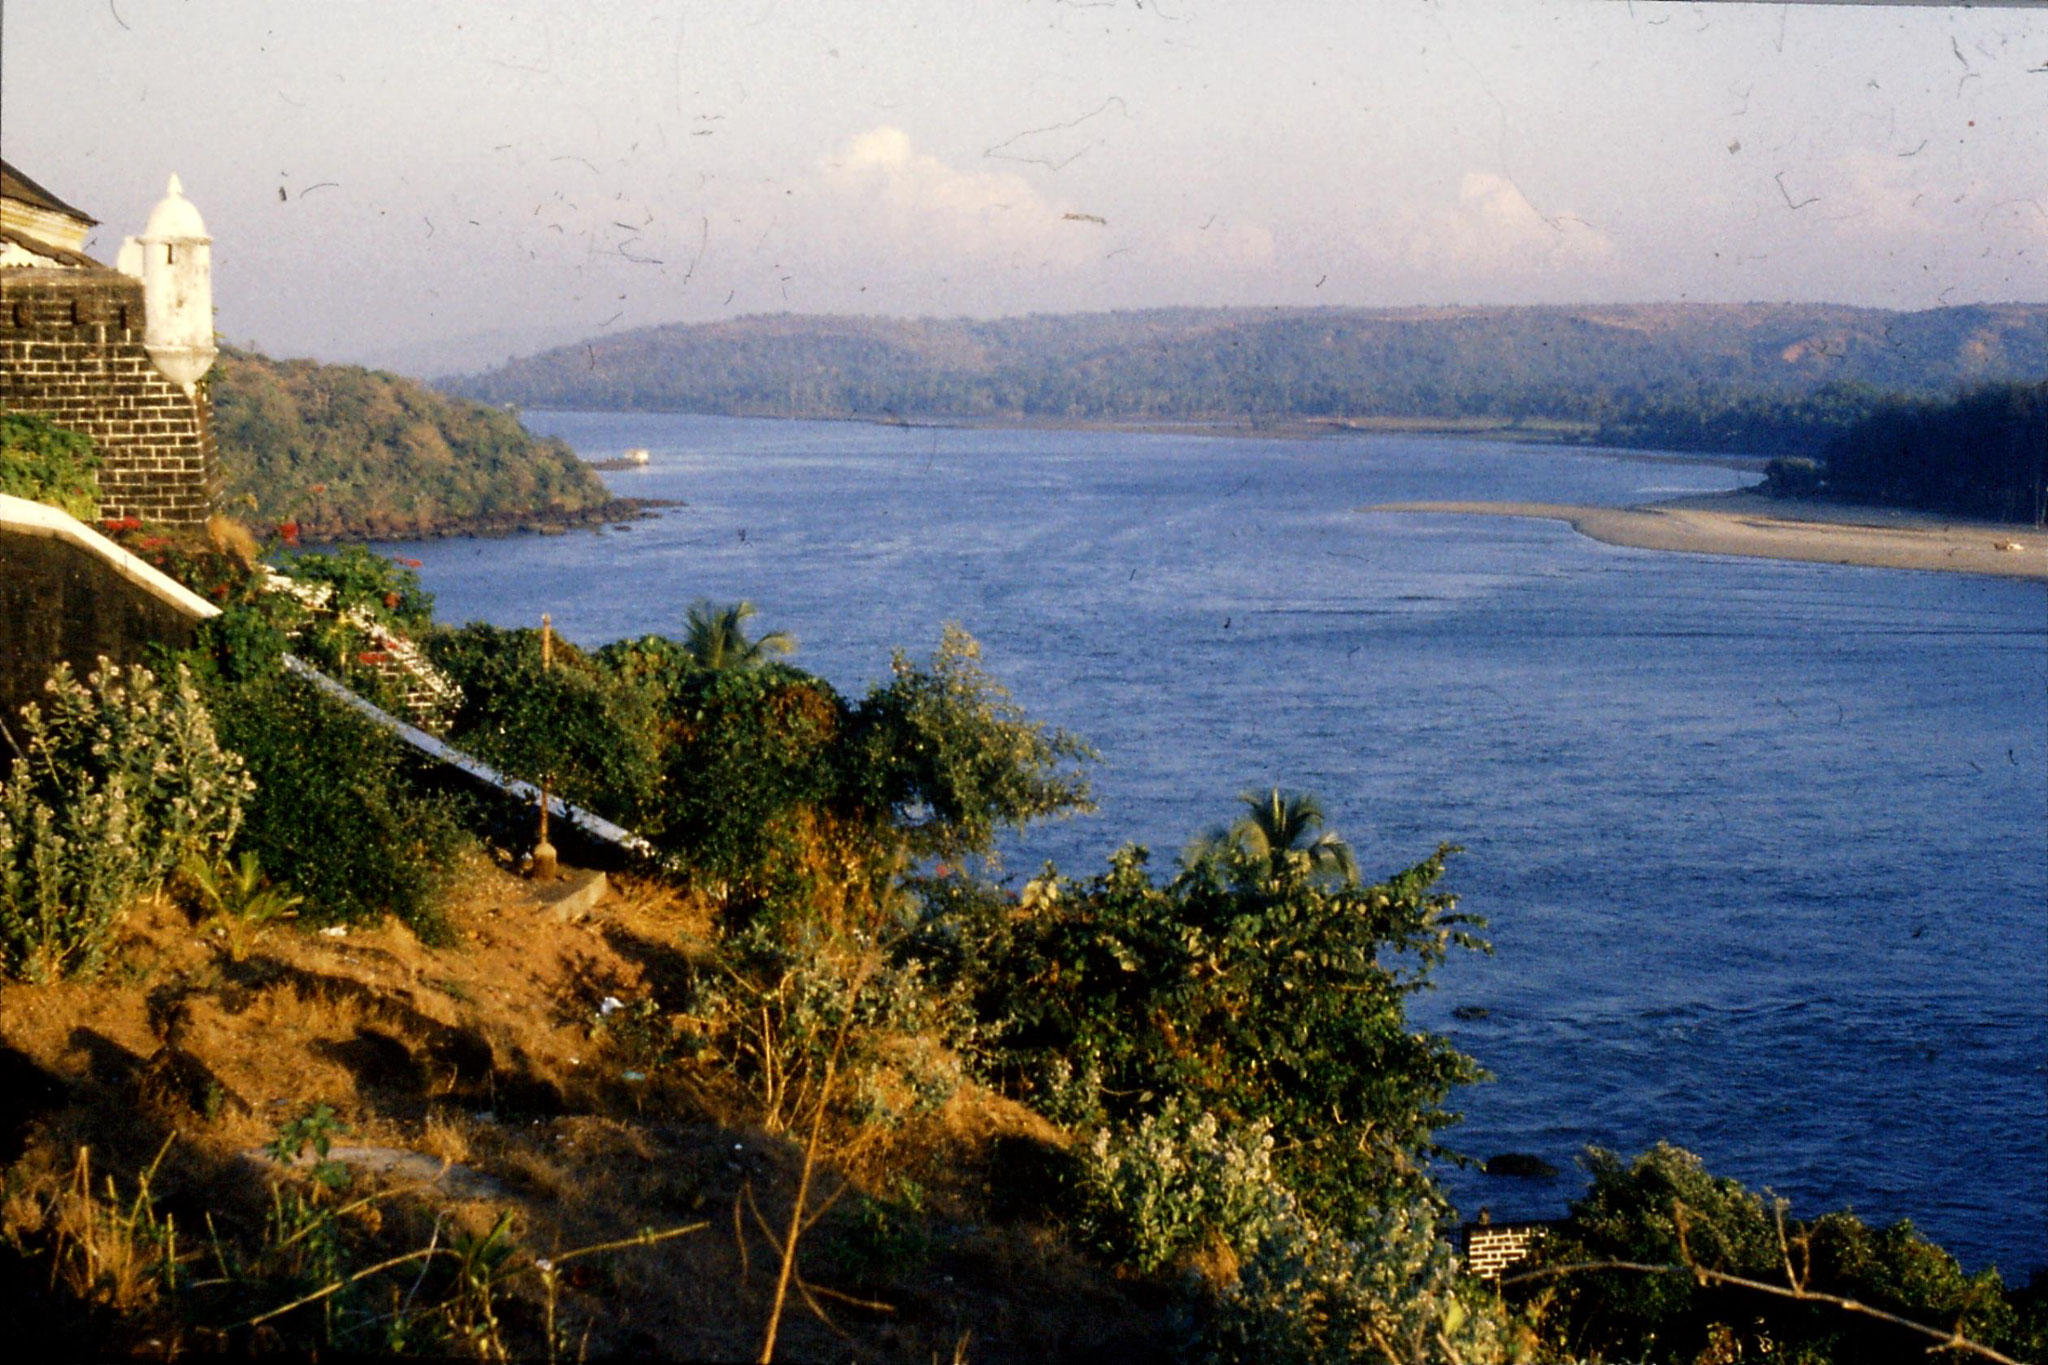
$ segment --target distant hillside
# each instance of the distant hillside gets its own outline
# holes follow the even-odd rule
[[[547,351],[480,375],[443,381],[445,390],[494,403],[781,416],[1113,420],[1180,420],[1399,417],[1544,418],[1608,424],[1646,407],[1663,411],[1737,394],[1797,397],[1831,384],[1934,395],[1968,384],[2048,375],[2048,304],[1980,305],[1911,313],[1830,305],[1663,305],[1377,309],[1186,309],[1042,316],[982,321],[779,315],[643,329]]]
[[[265,525],[294,521],[306,537],[392,539],[462,530],[508,530],[527,525],[580,524],[634,512],[631,503],[615,503],[601,481],[560,440],[535,438],[505,411],[445,396],[392,374],[302,360],[277,361],[252,352],[226,347],[210,380],[229,511]]]

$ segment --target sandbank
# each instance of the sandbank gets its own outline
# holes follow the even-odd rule
[[[1830,502],[1771,499],[1743,489],[1624,508],[1521,502],[1409,502],[1363,506],[1360,511],[1531,517],[1563,521],[1593,540],[1634,548],[2048,580],[2048,530]]]

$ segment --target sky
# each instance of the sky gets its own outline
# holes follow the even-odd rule
[[[269,352],[437,375],[631,327],[769,312],[976,316],[1152,307],[1816,300],[1898,308],[2048,298],[2048,8],[1567,0],[473,0],[5,0],[0,12],[0,152],[19,170],[102,221],[87,249],[109,262],[177,172],[213,236],[219,331]]]

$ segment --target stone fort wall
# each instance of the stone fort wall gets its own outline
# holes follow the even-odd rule
[[[37,415],[92,438],[103,459],[99,475],[101,515],[172,525],[199,524],[217,509],[220,480],[209,402],[203,385],[192,397],[157,371],[144,347],[144,294],[142,282],[111,270],[16,269],[0,270],[0,410]]]
[[[123,666],[151,663],[158,646],[174,650],[192,646],[198,623],[219,610],[55,508],[0,494],[0,682],[0,724],[11,724],[22,704],[41,699],[44,681],[58,662],[67,663],[81,680],[105,659]],[[0,776],[13,754],[0,739]]]

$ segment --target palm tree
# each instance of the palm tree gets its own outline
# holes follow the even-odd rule
[[[1359,882],[1359,868],[1349,844],[1334,832],[1323,828],[1327,817],[1317,798],[1307,793],[1287,793],[1276,787],[1264,793],[1244,792],[1238,797],[1248,812],[1227,828],[1196,839],[1183,857],[1188,866],[1233,852],[1260,869],[1267,879],[1277,879],[1296,861],[1311,875],[1332,878],[1350,886]]]
[[[790,654],[796,647],[795,637],[786,631],[774,631],[749,641],[744,624],[757,613],[755,606],[744,600],[721,608],[701,599],[689,608],[683,649],[700,666],[712,671],[753,669],[770,661],[772,657]]]

